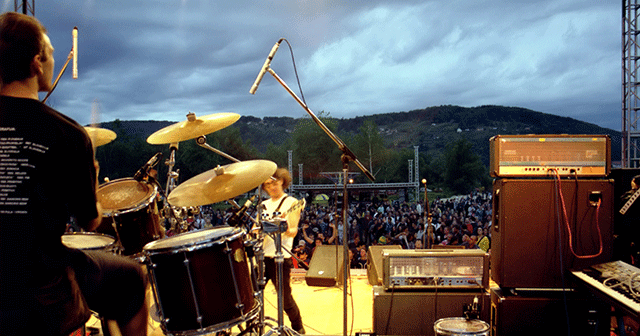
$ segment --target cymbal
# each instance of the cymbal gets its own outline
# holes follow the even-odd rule
[[[274,162],[266,160],[248,160],[214,168],[189,179],[178,186],[169,194],[168,201],[171,205],[181,207],[207,205],[227,200],[247,192],[257,187],[265,181],[275,173],[277,166]]]
[[[187,120],[168,126],[154,133],[147,138],[147,142],[151,144],[168,144],[175,143],[192,139],[218,131],[234,123],[241,117],[238,113],[219,113],[198,117],[191,113],[187,115]]]
[[[101,146],[109,143],[118,137],[114,131],[108,129],[86,126],[84,127],[90,138],[95,148],[96,147]]]

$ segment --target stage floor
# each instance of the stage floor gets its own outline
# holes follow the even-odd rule
[[[307,285],[304,278],[305,274],[304,270],[292,270],[292,293],[300,310],[307,335],[343,335],[344,327],[344,298],[343,287],[312,287]],[[347,298],[348,309],[347,314],[347,333],[354,336],[356,332],[372,332],[373,324],[373,292],[372,287],[368,282],[366,270],[362,269],[352,269],[351,274],[350,294]],[[275,288],[270,281],[264,290],[265,314],[271,325],[277,326],[277,297]],[[157,316],[152,292],[148,291],[148,296],[151,307],[148,330],[148,336],[160,336],[165,335],[160,326],[159,320]],[[101,329],[99,321],[92,317],[87,326]],[[286,326],[291,327],[288,317],[284,313],[284,321]],[[231,330],[234,335],[241,331],[235,327]]]

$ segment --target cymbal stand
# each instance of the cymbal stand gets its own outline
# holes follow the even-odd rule
[[[241,161],[209,145],[206,141],[206,136],[203,135],[196,138],[196,143],[200,146],[202,147],[210,150],[217,154],[222,156],[234,162],[239,162]]]
[[[170,146],[170,153],[169,157],[165,163],[168,167],[167,179],[166,188],[166,195],[169,195],[172,190],[176,184],[176,179],[178,178],[178,174],[173,172],[173,169],[175,165],[175,154],[178,148],[178,143],[172,143]]]
[[[171,224],[171,228],[175,230],[179,233],[185,231],[181,218],[178,218],[173,208],[168,201],[168,196],[171,192],[176,186],[179,175],[179,170],[173,171],[176,161],[176,152],[178,149],[179,143],[170,143],[170,153],[169,158],[164,162],[168,167],[166,187],[163,197],[163,211],[164,215],[169,217],[169,220]],[[162,188],[158,183],[159,188],[162,192]]]

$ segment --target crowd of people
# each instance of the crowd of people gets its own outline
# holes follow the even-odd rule
[[[368,247],[374,245],[399,245],[404,249],[420,249],[438,245],[444,245],[468,248],[479,248],[488,253],[490,246],[490,232],[492,205],[490,192],[474,192],[467,195],[453,197],[445,199],[437,199],[430,202],[431,225],[424,226],[429,222],[429,217],[425,214],[424,203],[375,200],[371,201],[355,201],[349,204],[347,218],[349,223],[348,242],[352,268],[366,268]],[[298,233],[294,240],[293,253],[302,261],[309,264],[316,246],[321,245],[343,244],[343,231],[342,208],[336,209],[336,205],[308,204],[302,212]],[[193,228],[225,225],[225,219],[231,213],[204,206],[201,218],[193,219]],[[298,260],[294,260],[295,267],[303,267]]]

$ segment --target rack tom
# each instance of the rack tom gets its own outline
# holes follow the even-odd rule
[[[161,226],[161,221],[156,200],[158,192],[155,185],[137,181],[133,177],[114,180],[100,185],[97,191],[97,197],[102,207],[103,213],[103,219],[96,231],[116,237],[123,249],[122,253],[129,256],[139,254],[142,250],[145,244],[158,239],[164,237],[164,230]]]

